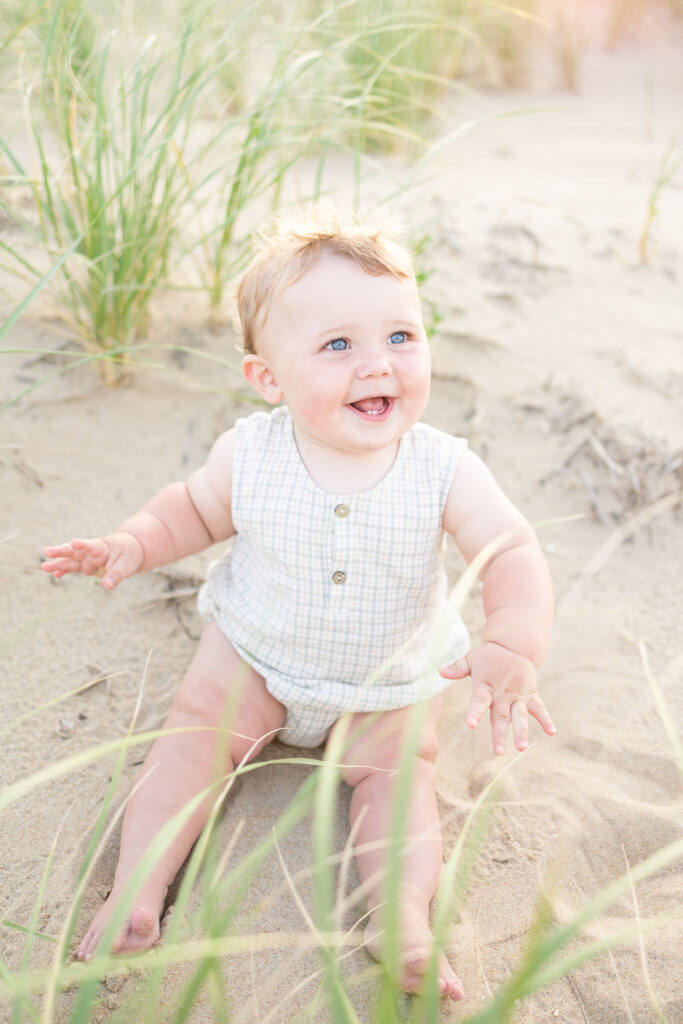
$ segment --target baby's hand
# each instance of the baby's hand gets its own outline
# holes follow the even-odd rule
[[[467,725],[476,729],[486,709],[490,709],[494,754],[505,754],[508,730],[511,724],[517,750],[525,750],[528,746],[528,712],[534,717],[548,735],[554,735],[556,730],[542,700],[536,692],[536,669],[531,661],[494,642],[485,642],[451,664],[439,669],[441,676],[452,679],[465,678],[469,675],[472,679],[472,693],[467,715]]]
[[[49,560],[42,563],[42,569],[57,579],[68,573],[75,572],[101,577],[104,586],[112,591],[122,580],[134,574],[142,565],[144,554],[141,544],[131,533],[114,533],[106,538],[86,539],[75,539],[66,544],[44,548],[45,555]]]

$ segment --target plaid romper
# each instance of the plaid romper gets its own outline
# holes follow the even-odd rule
[[[317,747],[345,711],[374,711],[408,706],[435,695],[451,683],[437,674],[436,667],[465,653],[470,645],[464,622],[447,605],[442,516],[449,488],[467,442],[418,422],[402,437],[396,461],[385,477],[370,491],[354,494],[325,492],[309,476],[296,447],[291,417],[284,406],[270,413],[258,412],[236,422],[231,516],[237,533],[226,556],[213,564],[197,601],[201,615],[214,619],[241,657],[263,677],[268,691],[287,708],[287,718],[278,738],[293,746]]]

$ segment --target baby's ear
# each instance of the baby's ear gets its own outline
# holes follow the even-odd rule
[[[278,404],[282,397],[282,392],[267,361],[256,354],[246,354],[242,361],[242,367],[245,377],[264,400],[271,404]]]

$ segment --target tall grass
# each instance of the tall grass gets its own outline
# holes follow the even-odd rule
[[[337,86],[339,96],[350,112],[360,148],[413,151],[423,143],[424,126],[437,120],[441,113],[438,103],[453,86],[463,50],[472,36],[473,8],[466,0],[457,0],[447,4],[439,0],[423,0],[415,4],[404,0],[373,0],[360,3],[347,1],[336,8],[333,18],[321,19],[312,32],[314,40],[322,39],[322,46],[329,37],[345,40]]]
[[[511,7],[498,8],[494,5],[480,12],[480,28],[476,36],[477,44],[476,50],[478,59],[475,65],[486,78],[499,85],[517,87],[526,85],[529,78],[532,52],[538,40],[534,31],[538,23],[543,26],[541,5],[538,0],[522,0]]]
[[[277,39],[265,47],[261,73],[251,82],[252,98],[240,103],[240,111],[231,124],[241,126],[231,150],[235,155],[228,174],[218,179],[220,222],[202,237],[203,277],[207,281],[212,313],[221,309],[226,288],[244,262],[245,250],[237,232],[246,207],[266,197],[271,208],[276,207],[290,172],[304,161],[308,161],[310,195],[318,196],[325,187],[327,162],[331,154],[343,154],[354,170],[354,201],[359,202],[364,161],[369,153],[400,150],[425,157],[441,123],[437,100],[453,86],[459,47],[469,28],[459,4],[446,8],[435,0],[427,0],[416,7],[403,3],[346,0],[338,5],[299,4],[289,9],[277,27]]]
[[[639,237],[638,249],[641,264],[649,263],[649,246],[652,227],[659,213],[660,201],[663,193],[675,178],[683,161],[683,144],[679,131],[669,142],[659,164],[650,190],[647,199],[646,211]]]
[[[74,64],[54,52],[55,41],[63,38],[61,5],[56,5],[47,41],[40,79],[40,105],[31,111],[31,128],[38,164],[38,174],[32,174],[5,143],[4,150],[15,171],[14,183],[30,187],[36,216],[25,216],[4,200],[5,212],[17,219],[37,248],[57,260],[61,282],[61,316],[73,335],[86,350],[111,356],[99,364],[111,375],[126,361],[126,350],[145,330],[150,299],[155,290],[166,281],[170,258],[190,186],[180,155],[187,141],[192,113],[205,80],[199,72],[186,71],[187,31],[173,52],[162,54],[151,40],[129,68],[116,66],[110,35],[98,53],[92,50],[88,61],[94,70],[93,96],[82,88],[82,78],[74,76]],[[40,285],[42,268],[23,257],[23,271]],[[58,156],[50,152],[46,123],[53,125]],[[165,101],[158,106],[161,79]]]
[[[288,192],[303,198],[325,191],[329,156],[341,153],[353,168],[355,200],[374,153],[399,152],[423,168],[432,146],[443,147],[448,113],[442,101],[474,67],[500,82],[519,83],[530,68],[530,41],[545,36],[553,47],[566,85],[576,86],[582,43],[560,4],[525,0],[510,5],[492,0],[346,0],[334,5],[305,0],[286,5],[273,0],[214,2],[199,7],[184,0],[170,9],[163,37],[140,41],[139,28],[145,14],[136,14],[137,37],[116,14],[86,0],[35,0],[27,6],[12,0],[0,14],[0,62],[18,56],[20,89],[14,95],[27,105],[34,154],[28,159],[8,139],[0,140],[0,210],[21,230],[0,242],[2,267],[24,281],[26,293],[0,329],[1,340],[47,287],[58,292],[49,309],[71,341],[96,360],[106,379],[115,380],[131,360],[134,345],[146,336],[151,301],[164,288],[192,288],[206,293],[211,320],[225,318],[229,288],[246,260],[248,230]],[[649,228],[661,188],[655,186],[641,240],[641,259],[646,260]],[[410,187],[410,172],[397,188],[393,180],[380,201]],[[392,168],[385,162],[381,167],[388,181]],[[642,0],[621,0],[630,9]]]
[[[221,959],[259,950],[320,950],[327,1014],[335,1024],[359,1024],[369,1018],[354,1008],[354,987],[363,978],[342,969],[349,952],[359,946],[358,933],[344,928],[334,896],[334,877],[347,855],[334,849],[335,805],[339,776],[335,759],[341,750],[328,749],[324,761],[295,757],[241,766],[223,780],[209,820],[188,861],[163,945],[141,956],[112,957],[109,951],[117,930],[134,903],[135,889],[206,793],[199,794],[162,829],[142,859],[92,961],[86,964],[70,963],[69,952],[84,891],[96,859],[109,839],[118,816],[106,828],[126,751],[161,734],[157,732],[129,736],[75,756],[8,788],[0,798],[0,810],[48,781],[66,775],[118,750],[119,756],[77,880],[74,896],[60,935],[47,936],[37,930],[53,853],[48,856],[31,917],[26,924],[4,920],[2,926],[12,929],[17,939],[18,967],[0,963],[0,998],[13,1024],[31,1020],[52,1020],[58,994],[69,988],[74,991],[67,1019],[74,1024],[87,1023],[98,1001],[100,979],[135,968],[136,975],[113,1019],[120,1021],[187,1021],[201,992],[208,992],[216,1021],[231,1019],[230,998],[224,987]],[[584,927],[638,883],[683,855],[683,840],[678,840],[623,874],[561,925],[552,925],[551,905],[541,896],[521,961],[487,1006],[467,1018],[468,1024],[502,1024],[510,1020],[515,1005],[591,959],[672,919],[666,915],[640,922],[606,938],[577,945]],[[495,800],[495,782],[479,796],[447,861],[435,912],[435,948],[423,995],[412,999],[407,1016],[396,1016],[405,999],[395,979],[400,940],[396,896],[400,875],[403,821],[410,790],[410,772],[404,769],[396,792],[391,834],[388,838],[386,892],[390,912],[386,916],[387,975],[379,987],[376,1007],[369,1011],[373,1024],[403,1019],[439,1022],[441,1009],[436,970],[437,958],[446,943],[446,931],[467,891],[477,853],[487,833]],[[279,844],[292,828],[311,815],[314,841],[310,873],[316,881],[317,905],[302,909],[308,924],[301,932],[263,933],[252,913],[242,911],[246,893],[266,859],[278,853]],[[310,774],[269,835],[240,862],[227,869],[227,856],[214,839],[216,825],[223,802],[237,776],[272,771],[285,764],[310,765]],[[359,892],[336,898],[362,922],[363,908]],[[31,958],[37,946],[54,950],[49,967],[30,968]],[[185,977],[179,989],[171,980],[173,966],[183,964]],[[408,741],[403,763],[408,767],[413,752]],[[286,886],[297,890],[285,868]],[[259,787],[258,776],[247,784]]]
[[[0,197],[1,211],[22,230],[2,244],[5,265],[26,282],[27,294],[0,329],[0,340],[47,286],[59,286],[52,312],[62,321],[70,340],[94,357],[108,379],[116,379],[129,361],[134,343],[145,337],[151,299],[164,287],[204,289],[212,319],[224,315],[227,290],[246,259],[246,240],[255,217],[276,206],[290,180],[300,199],[325,190],[328,157],[341,152],[353,171],[356,201],[368,155],[379,150],[419,154],[422,168],[443,122],[438,100],[454,85],[461,48],[473,39],[480,7],[499,10],[506,5],[425,0],[416,6],[402,2],[347,0],[333,7],[306,0],[282,7],[266,0],[250,5],[212,3],[198,11],[185,5],[186,17],[176,31],[173,21],[164,38],[141,39],[112,32],[86,0],[47,0],[12,21],[10,52],[17,52],[34,153],[29,163],[7,139],[0,141],[0,156],[5,166]],[[305,185],[292,173],[306,163]]]

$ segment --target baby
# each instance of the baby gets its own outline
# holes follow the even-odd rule
[[[346,223],[328,207],[314,207],[300,223],[279,223],[267,234],[238,288],[238,306],[244,337],[243,371],[251,387],[275,410],[251,414],[217,439],[204,465],[182,482],[171,483],[110,535],[46,548],[44,570],[57,578],[74,571],[97,576],[112,590],[129,577],[235,537],[228,554],[212,566],[198,602],[207,621],[196,654],[173,700],[164,735],[151,748],[125,812],[119,858],[112,889],[80,944],[78,958],[90,959],[134,868],[163,825],[217,779],[216,757],[222,758],[220,776],[253,757],[275,736],[292,745],[314,748],[344,729],[342,778],[353,788],[350,813],[359,873],[368,909],[365,943],[374,956],[382,955],[383,890],[393,795],[412,709],[419,703],[424,713],[413,763],[399,891],[400,983],[408,993],[420,990],[431,951],[429,908],[441,875],[442,845],[435,791],[438,716],[442,692],[454,679],[472,678],[467,723],[473,729],[489,711],[494,753],[503,755],[510,726],[518,750],[527,749],[529,714],[552,736],[555,727],[536,689],[536,669],[544,657],[554,614],[549,571],[534,533],[464,441],[420,423],[430,390],[430,356],[410,254],[384,229],[367,221]],[[115,952],[139,950],[155,943],[167,890],[207,820],[214,799],[207,798],[192,814],[139,890],[132,910],[114,945]],[[444,530],[470,563],[488,544],[492,553],[481,570],[485,622],[480,643],[471,647],[464,624],[447,603],[443,562]],[[460,1000],[464,989],[445,956],[438,962],[441,995]],[[221,737],[227,707],[232,708],[228,744]]]

